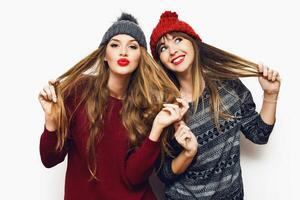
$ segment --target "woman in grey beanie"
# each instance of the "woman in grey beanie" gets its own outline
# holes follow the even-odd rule
[[[164,72],[156,64],[148,53],[144,34],[134,17],[128,14],[122,14],[118,21],[113,24],[104,35],[98,49],[93,52],[47,86],[40,92],[39,99],[45,114],[45,127],[40,140],[40,149],[41,159],[44,165],[49,168],[61,163],[68,153],[68,162],[65,185],[65,200],[85,199],[92,200],[96,199],[107,200],[121,199],[125,200],[156,199],[148,182],[149,177],[153,170],[154,164],[161,152],[160,138],[164,141],[165,134],[161,133],[170,131],[171,125],[176,121],[180,120],[187,109],[187,104],[176,98],[179,92]]]

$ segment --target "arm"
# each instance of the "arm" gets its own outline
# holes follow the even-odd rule
[[[242,111],[241,126],[241,130],[246,137],[248,139],[257,144],[266,144],[273,129],[274,125],[270,125],[264,122],[260,115],[255,111],[255,107],[256,108],[251,95],[249,94],[246,99],[242,104]]]
[[[259,71],[264,75],[260,77],[259,78],[259,82],[264,92],[264,98],[260,114],[264,122],[268,124],[274,124],[275,122],[276,109],[277,105],[277,100],[279,92],[280,86],[280,80],[278,72],[275,71],[263,65],[259,65]]]
[[[53,107],[57,102],[57,98],[54,86],[55,82],[53,81],[49,81],[49,85],[44,87],[42,91],[39,93],[39,97],[38,98],[41,105],[43,109],[45,116],[45,127],[40,139],[40,152],[41,160],[45,167],[49,168],[54,166],[63,161],[67,153],[67,149],[65,145],[61,152],[56,150],[57,138],[57,133],[58,123],[56,119],[57,119],[57,114],[54,110]]]
[[[48,168],[52,167],[62,162],[64,159],[67,153],[66,147],[61,151],[60,152],[55,149],[56,144],[57,142],[57,138],[56,131],[48,131],[45,126],[43,134],[41,135],[40,142],[40,154],[41,160],[44,166]]]
[[[176,129],[175,136],[176,141],[180,144],[183,149],[179,155],[175,158],[173,159],[171,164],[171,168],[174,174],[180,174],[184,172],[189,166],[192,162],[194,158],[197,153],[198,145],[197,140],[195,136],[191,131],[185,124],[182,120],[178,125]]]
[[[158,173],[159,176],[162,181],[166,183],[171,183],[175,181],[180,174],[184,173],[189,166],[190,166],[193,161],[195,156],[197,153],[198,145],[197,140],[195,136],[185,124],[183,121],[179,121],[181,122],[175,124],[175,128],[176,130],[174,139],[170,141],[170,144],[173,148],[175,152],[175,158],[173,158],[169,156],[167,156]]]
[[[130,154],[126,160],[125,159],[125,164],[124,177],[125,181],[130,188],[133,188],[138,186],[148,181],[148,179],[150,176],[153,170],[158,157],[159,157],[160,153],[160,143],[158,142],[153,141],[148,138],[146,138],[140,147]]]
[[[141,146],[132,153],[131,153],[126,161],[125,166],[125,173],[126,181],[129,185],[133,186],[141,184],[147,181],[153,170],[158,157],[160,153],[160,136],[163,131],[163,129],[167,127],[173,123],[180,120],[183,116],[182,112],[186,112],[186,108],[181,109],[178,105],[172,104],[165,104],[163,109],[158,113],[153,122],[152,128],[148,138],[146,138]]]
[[[169,184],[173,183],[180,175],[181,174],[175,174],[173,169],[172,168],[172,164],[175,159],[180,156],[180,155],[183,151],[183,149],[181,145],[179,144],[175,138],[173,138],[170,142],[170,146],[172,146],[172,155],[176,156],[175,157],[167,155],[163,163],[159,162],[162,160],[158,160],[157,165],[157,172],[158,176],[163,183]],[[161,163],[161,167],[160,165]]]
[[[245,136],[250,140],[255,143],[260,144],[266,144],[271,133],[275,122],[276,103],[276,99],[279,91],[280,84],[278,74],[271,70],[270,69],[266,71],[267,67],[260,65],[258,70],[263,71],[263,76],[258,78],[264,92],[264,100],[260,114],[255,111],[256,107],[250,92],[243,84],[240,80],[235,81],[234,86],[239,97],[240,97],[241,103],[242,118],[241,121],[242,122],[241,129]]]

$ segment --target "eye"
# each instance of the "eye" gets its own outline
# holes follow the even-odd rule
[[[175,39],[175,43],[177,44],[181,42],[182,40],[182,38],[178,37],[176,38]]]
[[[110,47],[114,48],[118,47],[118,44],[114,43],[112,43],[111,42]]]
[[[138,45],[132,44],[134,45],[129,45],[129,49],[130,48],[135,50],[138,49]]]
[[[161,46],[159,50],[161,54],[163,52],[167,49],[166,46]]]

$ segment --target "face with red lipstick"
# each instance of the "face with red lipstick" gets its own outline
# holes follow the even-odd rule
[[[138,43],[134,38],[128,35],[124,34],[120,34],[111,38],[111,39],[107,45],[106,49],[105,60],[108,64],[111,73],[113,73],[121,75],[129,75],[138,67],[141,55],[140,45]]]
[[[193,46],[191,41],[188,40],[183,37],[170,34],[166,34],[159,42],[158,52],[160,60],[164,66],[168,68],[170,70],[176,73],[180,73],[185,72],[190,69],[191,69],[194,58],[195,55]]]

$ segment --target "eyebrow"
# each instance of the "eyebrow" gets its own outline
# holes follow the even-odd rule
[[[112,39],[109,41],[113,41],[120,42],[120,40],[116,39]],[[137,40],[133,39],[131,40],[128,41],[130,42],[137,42]]]
[[[163,37],[164,41],[167,39],[168,40],[172,40],[177,36],[169,34],[168,35],[172,37],[167,38],[169,37],[165,36]],[[165,44],[165,42],[159,42],[158,45],[159,46],[161,46]]]

